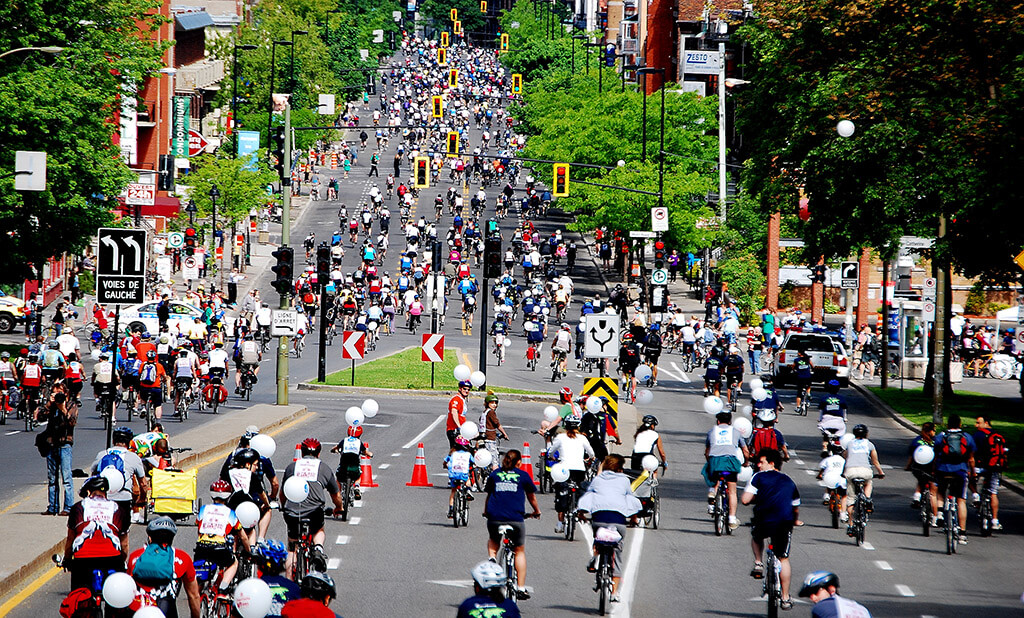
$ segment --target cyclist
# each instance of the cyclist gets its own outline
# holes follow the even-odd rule
[[[716,426],[707,433],[705,443],[705,464],[703,475],[709,488],[708,495],[708,512],[713,513],[713,505],[718,479],[722,478],[726,479],[729,503],[729,525],[732,530],[738,528],[740,522],[736,516],[737,502],[737,493],[736,489],[737,475],[740,470],[741,460],[737,458],[737,448],[742,452],[743,461],[751,457],[741,434],[731,424],[733,415],[725,410],[716,414]]]
[[[449,500],[449,506],[447,518],[451,520],[454,516],[454,497],[459,486],[469,482],[469,473],[474,463],[468,439],[460,435],[455,438],[455,448],[445,459],[442,465],[448,469],[449,485],[451,489]],[[468,500],[474,500],[473,495],[467,495]]]
[[[566,481],[555,483],[555,506],[558,516],[558,520],[555,525],[555,533],[559,534],[564,531],[564,523],[569,506],[569,484],[574,482],[577,487],[581,486],[585,479],[588,462],[593,459],[595,454],[588,439],[583,434],[579,433],[580,421],[577,416],[567,416],[562,419],[562,425],[565,429],[565,433],[557,435],[553,440],[549,450],[558,452],[558,461],[569,470],[569,477]]]
[[[175,415],[178,415],[178,409],[182,396],[191,390],[195,381],[197,369],[195,361],[189,358],[189,352],[185,349],[179,350],[179,357],[175,359],[173,368],[174,374],[174,395]]]
[[[772,409],[763,409],[758,411],[756,417],[760,426],[753,429],[751,436],[747,441],[748,450],[752,456],[764,448],[769,448],[778,450],[782,453],[783,461],[789,461],[788,447],[782,433],[775,426],[777,419],[777,412]]]
[[[936,432],[934,423],[929,421],[922,424],[920,434],[910,441],[908,448],[908,459],[904,469],[912,472],[917,482],[912,496],[911,509],[919,509],[922,496],[922,492],[930,485],[935,485],[932,476],[933,464],[921,465],[914,460],[914,453],[919,446],[926,446],[933,449]],[[936,494],[933,490],[930,492],[931,524],[935,525],[938,504]]]
[[[284,605],[281,612],[282,618],[338,618],[336,614],[329,609],[330,602],[337,597],[335,582],[327,573],[319,571],[309,571],[302,580],[300,587],[300,599],[290,601]]]
[[[288,552],[286,546],[278,540],[268,539],[259,542],[253,554],[256,565],[260,572],[260,579],[267,583],[271,591],[271,605],[267,614],[267,618],[280,618],[284,606],[287,602],[301,598],[301,593],[298,585],[283,575]]]
[[[163,385],[166,376],[164,367],[156,361],[156,350],[148,350],[146,360],[139,370],[139,378],[140,397],[143,401],[148,400],[153,404],[155,419],[162,419]],[[145,411],[140,414],[145,415]]]
[[[999,503],[997,492],[1000,486],[1002,471],[1007,463],[1005,438],[992,430],[990,417],[986,414],[976,416],[975,426],[977,430],[972,436],[977,449],[975,456],[975,474],[977,479],[982,479],[981,491],[987,491],[991,497],[992,519],[992,529],[1001,531],[1002,527],[998,519]],[[980,505],[980,498],[977,488],[972,497],[973,502],[976,507]]]
[[[652,370],[651,382],[652,386],[657,386],[658,366],[658,361],[662,352],[663,344],[659,324],[652,324],[649,328],[646,339],[643,346],[644,356],[644,361]]]
[[[28,354],[26,363],[21,371],[22,400],[20,404],[25,414],[36,417],[40,405],[39,396],[43,380],[43,370],[38,361],[38,353],[32,352]]]
[[[759,423],[762,416],[770,418],[777,415],[782,412],[783,408],[777,392],[774,387],[771,374],[762,376],[763,386],[768,396],[761,400],[753,400],[753,406],[752,411],[755,425]]]
[[[507,578],[502,567],[489,560],[478,564],[470,571],[474,582],[474,595],[468,598],[460,604],[457,614],[457,618],[476,618],[484,616],[491,618],[517,618],[521,615],[515,602],[511,599],[505,599],[504,590]]]
[[[128,560],[128,571],[146,597],[155,599],[157,608],[168,618],[178,618],[176,598],[183,586],[185,589],[191,618],[198,618],[201,614],[201,598],[193,562],[188,553],[172,546],[178,527],[169,516],[161,516],[153,519],[147,526],[148,544],[132,553]],[[128,608],[133,611],[137,611],[141,605],[138,598]]]
[[[110,361],[110,353],[103,350],[100,354],[100,361],[94,365],[91,382],[98,409],[101,397],[106,396],[115,397],[118,381],[118,377],[113,365]],[[115,406],[111,406],[110,414],[113,414]],[[100,411],[105,414],[108,411]]]
[[[634,437],[634,446],[630,462],[630,470],[639,472],[643,471],[642,460],[646,455],[653,454],[656,446],[662,464],[667,468],[667,460],[660,435],[656,430],[658,419],[653,415],[648,414],[643,417]]]
[[[719,396],[721,384],[721,371],[723,367],[723,360],[720,356],[720,349],[716,346],[709,355],[705,361],[705,372],[704,376],[705,388],[705,395],[712,395]]]
[[[282,507],[288,533],[289,551],[286,571],[290,573],[294,558],[295,547],[300,538],[300,522],[307,521],[314,546],[312,558],[314,565],[322,570],[326,569],[327,557],[322,546],[325,539],[324,522],[326,499],[325,492],[330,494],[334,507],[340,512],[343,508],[341,492],[334,474],[327,465],[319,459],[321,444],[316,438],[305,438],[300,445],[302,457],[287,466],[282,477],[282,487],[292,475],[307,481],[309,492],[307,498],[300,504],[287,499]]]
[[[729,347],[728,353],[723,362],[723,367],[725,372],[727,391],[727,400],[729,404],[733,404],[732,395],[732,386],[735,385],[739,391],[742,389],[744,366],[744,361],[737,346],[733,345]]]
[[[240,543],[246,553],[251,552],[251,545],[233,509],[226,504],[234,492],[232,484],[222,479],[216,479],[209,487],[212,503],[203,505],[196,518],[198,537],[194,553],[195,560],[215,563],[220,569],[220,576],[215,583],[222,595],[233,581],[238,565],[235,555],[235,547]]]
[[[839,394],[840,384],[838,380],[832,379],[825,385],[826,395],[819,401],[819,417],[818,428],[822,434],[822,457],[826,456],[827,447],[832,438],[845,434],[848,407],[843,397]]]
[[[47,349],[43,351],[41,360],[43,375],[46,380],[52,383],[63,379],[67,363],[66,359],[59,349],[59,343],[55,340],[50,340],[47,344]]]
[[[237,363],[238,362],[235,380],[236,384],[235,394],[241,394],[241,382],[242,376],[246,371],[250,371],[252,375],[252,383],[255,384],[258,374],[262,357],[260,347],[251,334],[247,334],[239,349]]]
[[[640,353],[639,348],[632,335],[628,332],[623,335],[619,355],[618,369],[620,373],[620,377],[625,383],[627,395],[635,392],[636,386],[635,372],[640,362]]]
[[[635,526],[637,513],[642,510],[642,504],[630,488],[630,480],[623,472],[625,460],[623,456],[616,454],[609,454],[602,462],[601,471],[591,483],[579,502],[579,511],[590,513],[593,531],[596,535],[599,529],[606,527],[615,529],[622,540],[614,547],[613,567],[611,603],[619,602],[618,590],[621,582],[622,566],[622,556],[627,523],[632,522]],[[599,556],[596,544],[592,548],[594,554],[587,566],[588,572],[595,572]],[[580,518],[586,520],[585,516],[581,513]]]
[[[754,474],[744,491],[741,500],[744,505],[754,504],[752,524],[752,540],[751,545],[754,557],[754,565],[750,575],[756,579],[764,578],[764,565],[762,561],[764,539],[769,539],[772,551],[778,559],[781,567],[779,577],[782,590],[781,608],[785,610],[792,609],[793,603],[789,593],[791,570],[789,558],[793,527],[804,525],[799,519],[800,498],[798,489],[791,478],[778,470],[782,466],[781,452],[767,448],[756,455],[758,472]]]
[[[133,494],[139,494],[139,503],[144,503],[148,490],[148,480],[143,462],[139,456],[130,450],[130,445],[134,437],[134,432],[129,426],[116,427],[112,432],[112,447],[98,452],[90,470],[94,476],[111,467],[124,477],[122,488],[109,493],[109,499],[116,503],[128,523],[142,523],[141,513],[133,513]]]
[[[77,353],[72,352],[67,355],[67,364],[65,373],[66,379],[65,383],[68,389],[69,399],[74,402],[76,406],[81,406],[81,400],[80,396],[83,386],[83,376],[84,368],[78,357]],[[0,385],[2,385],[2,363],[0,363]]]
[[[555,367],[558,362],[558,368],[561,373],[566,373],[566,361],[572,349],[573,338],[568,323],[562,323],[559,330],[554,336],[551,342],[551,366]]]
[[[361,457],[371,458],[373,453],[368,450],[368,445],[360,439],[364,431],[362,425],[349,425],[347,432],[348,436],[332,449],[331,453],[341,453],[340,461],[336,473],[337,479],[340,484],[347,480],[352,480],[353,484],[355,499],[362,499],[359,485],[361,476]]]
[[[799,409],[804,398],[808,398],[810,394],[811,385],[813,377],[813,365],[810,358],[806,350],[799,350],[796,358],[791,365],[794,373],[797,391],[796,396],[796,405]]]
[[[68,517],[67,534],[64,550],[64,563],[70,574],[71,590],[82,588],[91,589],[94,583],[93,570],[120,572],[125,571],[124,556],[128,540],[128,514],[107,498],[109,483],[107,478],[95,474],[84,482],[79,493],[83,499],[71,507]]]
[[[863,424],[857,424],[853,429],[854,440],[850,441],[845,450],[846,463],[844,469],[844,477],[849,481],[864,480],[864,493],[869,513],[873,511],[872,497],[872,466],[877,472],[877,477],[884,480],[885,474],[879,462],[877,451],[874,446],[867,438],[869,432],[867,426]],[[849,504],[847,511],[852,514],[853,505]],[[847,532],[852,536],[854,530],[850,527]]]
[[[446,428],[446,434],[450,448],[450,452],[455,449],[456,439],[458,437],[460,428],[466,421],[465,415],[468,410],[468,404],[467,399],[473,384],[466,380],[458,382],[458,388],[457,392],[450,400],[447,407]]]
[[[495,561],[501,537],[499,527],[505,525],[513,527],[509,539],[515,549],[515,568],[517,576],[517,597],[521,600],[530,599],[530,594],[524,586],[526,574],[525,535],[525,503],[528,501],[533,510],[530,517],[539,518],[541,514],[535,495],[536,488],[528,474],[519,468],[522,458],[520,450],[510,449],[503,457],[500,469],[493,471],[488,478],[485,489],[487,496],[484,506],[484,515],[487,519],[488,537],[488,552],[490,560]]]
[[[839,581],[838,576],[828,571],[815,571],[807,575],[803,582],[799,595],[801,597],[808,597],[814,604],[811,614],[812,618],[871,618],[870,612],[859,603],[838,595]]]
[[[499,457],[497,442],[499,433],[507,442],[510,439],[499,419],[496,412],[499,402],[498,396],[492,392],[488,392],[484,399],[485,408],[480,417],[479,424],[484,440],[485,448],[492,454],[492,463],[490,467],[494,469],[498,467]]]
[[[819,471],[816,478],[823,481],[830,472],[836,472],[828,478],[835,478],[835,484],[824,484],[826,491],[823,496],[823,504],[828,505],[830,501],[830,495],[829,490],[835,489],[840,497],[840,511],[839,520],[844,523],[850,520],[847,511],[847,481],[842,475],[843,468],[845,467],[846,461],[842,454],[842,446],[836,443],[830,443],[827,448],[829,454],[819,462]]]
[[[934,445],[935,453],[934,460],[937,484],[937,495],[943,499],[947,493],[956,498],[961,531],[960,543],[966,544],[967,540],[965,527],[967,511],[966,503],[969,480],[973,482],[973,474],[975,462],[974,454],[976,447],[971,436],[962,431],[960,415],[951,414],[947,421],[947,429],[936,436]],[[936,521],[942,520],[943,516],[940,510]]]

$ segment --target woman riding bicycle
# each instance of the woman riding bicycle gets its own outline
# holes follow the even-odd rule
[[[569,484],[574,482],[578,488],[585,480],[588,461],[594,457],[594,453],[587,437],[578,432],[580,421],[579,417],[573,416],[564,417],[561,423],[566,433],[556,436],[552,442],[549,452],[557,452],[559,461],[569,470],[569,479],[555,484],[555,508],[558,514],[558,521],[555,527],[555,532],[561,534],[564,530],[565,517],[569,507]]]
[[[663,467],[667,467],[667,460],[660,435],[656,430],[659,420],[653,415],[645,415],[634,436],[634,447],[630,461],[630,470],[638,472],[643,472],[642,460],[645,456],[653,454],[656,446]]]

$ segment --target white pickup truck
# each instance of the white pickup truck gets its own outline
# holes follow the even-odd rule
[[[794,381],[792,364],[796,359],[800,351],[806,351],[811,360],[813,371],[813,381],[818,382],[826,382],[839,376],[841,363],[848,362],[845,356],[838,354],[831,338],[825,334],[793,332],[787,335],[777,355],[773,368],[774,381],[776,385]],[[848,382],[848,372],[845,380],[840,377],[840,383]]]

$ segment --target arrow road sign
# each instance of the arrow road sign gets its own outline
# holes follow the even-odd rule
[[[617,315],[591,314],[586,316],[585,355],[590,358],[612,358],[617,357],[619,349],[619,319]]]
[[[422,333],[421,356],[421,360],[425,362],[443,362],[444,358],[444,334],[436,334]]]
[[[361,331],[343,331],[342,348],[342,359],[363,359],[365,352],[365,333]]]
[[[848,261],[846,262],[842,262],[840,270],[841,276],[841,289],[857,289],[859,285],[859,262]]]
[[[669,274],[667,269],[654,269],[651,273],[651,283],[655,285],[662,285],[668,283]]]
[[[138,304],[144,301],[147,248],[147,232],[141,229],[99,228],[98,233],[98,247],[96,273],[97,302],[105,304]]]

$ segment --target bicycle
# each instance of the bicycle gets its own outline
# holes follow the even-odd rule
[[[562,365],[565,361],[567,353],[564,351],[560,350],[555,352],[551,381],[552,382],[559,380],[568,374],[562,370]]]
[[[311,568],[313,560],[314,549],[313,536],[309,528],[309,523],[306,519],[301,518],[299,524],[299,538],[295,545],[294,555],[295,555],[292,574],[292,579],[297,585],[301,585],[301,582],[309,571],[318,569]]]
[[[599,594],[599,615],[605,615],[612,597],[614,552],[617,547],[621,542],[622,538],[618,531],[614,528],[606,527],[599,527],[594,535],[594,541],[598,554],[595,589]]]
[[[794,414],[801,416],[806,416],[809,409],[810,389],[808,388],[806,392],[802,396],[800,405],[794,407]]]
[[[991,536],[993,529],[993,514],[991,498],[991,494],[987,489],[990,472],[983,475],[979,475],[979,481],[978,485],[981,489],[980,494],[980,501],[977,506],[979,521],[980,535],[983,537]]]
[[[240,396],[246,400],[250,400],[254,382],[255,375],[251,366],[247,365],[243,365],[241,378],[239,387],[241,391]]]
[[[550,474],[550,467],[558,460],[548,459],[548,449],[550,446],[550,439],[545,435],[545,447],[541,452],[536,465],[537,469],[536,473],[537,483],[537,488],[540,494],[553,492],[554,482]],[[538,431],[531,431],[532,434],[541,435]]]
[[[94,569],[93,573],[92,584],[89,588],[91,595],[88,601],[79,601],[75,607],[74,616],[81,618],[103,618],[106,605],[102,595],[102,590],[105,579],[116,571],[112,570]],[[64,555],[53,554],[50,559],[57,567],[69,571],[70,559],[66,566]]]
[[[660,492],[658,488],[659,482],[656,476],[649,474],[647,479],[642,484],[649,486],[650,496],[647,498],[642,498],[641,501],[644,507],[640,514],[640,518],[643,522],[644,528],[658,529],[660,522]],[[663,463],[661,468],[665,469]]]
[[[539,346],[535,343],[531,343],[529,347],[529,351],[527,353],[527,368],[532,371],[535,371],[537,366],[537,359],[539,355]]]
[[[304,335],[297,335],[294,340],[293,345],[293,349],[296,358],[301,358],[302,352],[304,348],[305,344],[304,339]]]
[[[200,617],[205,618],[227,618],[231,615],[232,601],[231,597],[222,593],[217,583],[220,578],[221,569],[215,563],[197,559],[194,563],[197,580],[200,584]]]
[[[340,514],[341,521],[348,521],[349,510],[355,502],[355,489],[353,480],[346,475],[342,484],[341,490],[342,492],[342,508]]]
[[[184,422],[187,418],[188,414],[188,409],[191,403],[192,397],[191,387],[183,387],[176,379],[174,387],[175,393],[175,398],[178,403],[175,408],[175,414],[178,418],[180,422]]]
[[[152,397],[139,394],[143,404],[143,409],[140,414],[146,421],[147,432],[153,431],[153,428],[156,421],[155,416],[155,406],[153,402]]]
[[[732,531],[729,525],[729,507],[728,480],[725,475],[718,473],[716,476],[716,487],[714,496],[712,499],[712,507],[711,512],[716,536],[731,535]]]
[[[468,526],[469,498],[470,489],[468,482],[463,481],[459,481],[454,497],[453,506],[453,514],[452,521],[455,528]]]
[[[258,330],[257,339],[261,348],[261,353],[265,354],[268,351],[271,338],[269,326],[259,326]]]
[[[577,516],[578,493],[579,488],[574,481],[570,480],[566,482],[566,490],[568,494],[569,505],[564,514],[564,520],[563,533],[566,541],[574,541]]]
[[[842,497],[839,493],[838,488],[830,488],[828,492],[827,506],[828,506],[831,517],[831,524],[833,529],[838,529],[840,522],[842,510]]]
[[[853,507],[853,511],[849,526],[848,535],[854,538],[857,545],[860,546],[864,544],[865,531],[869,518],[869,500],[864,493],[864,488],[866,481],[863,479],[848,479],[851,485],[855,495],[855,499]]]
[[[947,481],[947,488],[943,506],[944,531],[946,542],[946,554],[949,555],[956,553],[957,544],[959,543],[961,531],[958,518],[957,499],[949,492],[953,483],[952,478]]]
[[[935,480],[929,475],[922,475],[922,491],[918,510],[924,536],[929,537],[932,526],[931,521],[931,509],[932,487]]]
[[[768,618],[777,618],[782,599],[781,583],[780,578],[781,568],[781,564],[774,553],[772,545],[770,543],[766,548],[765,571],[765,576],[762,595],[767,597],[767,614]]]
[[[497,359],[497,362],[499,366],[503,364],[505,359],[505,348],[504,344],[505,336],[501,334],[497,334],[494,339],[494,347],[493,351]]]
[[[506,574],[505,594],[506,598],[512,600],[516,605],[518,601],[517,578],[517,571],[515,565],[515,548],[509,537],[509,533],[513,530],[512,526],[506,524],[498,526],[499,540],[499,548],[496,556],[498,564],[502,565]]]

